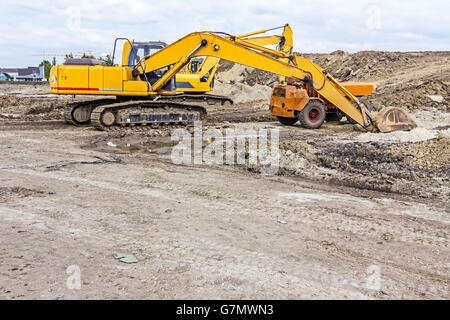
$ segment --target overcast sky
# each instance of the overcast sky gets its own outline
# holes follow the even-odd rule
[[[294,30],[295,52],[331,52],[338,49],[353,52],[363,50],[413,51],[434,50],[450,50],[450,1],[442,0],[378,0],[374,1],[340,0],[289,1],[285,0],[224,0],[218,1],[182,0],[131,0],[69,1],[47,0],[1,0],[0,5],[0,67],[21,67],[37,65],[43,57],[34,55],[41,52],[60,53],[92,50],[96,52],[111,52],[114,39],[119,36],[137,40],[161,40],[169,43],[193,31],[211,30],[237,34],[283,25],[288,22]]]

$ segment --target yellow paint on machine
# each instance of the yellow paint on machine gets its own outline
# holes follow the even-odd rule
[[[133,81],[131,72],[132,68],[113,66],[114,67],[96,66],[64,66],[55,66],[51,69],[50,76],[51,93],[56,94],[91,95],[106,95],[127,96],[131,95],[140,96],[147,96],[154,93],[149,93],[146,83],[142,81]]]

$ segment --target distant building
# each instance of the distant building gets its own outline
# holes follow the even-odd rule
[[[27,68],[0,68],[0,80],[15,81],[40,81],[43,79],[39,67],[29,67]]]
[[[8,73],[0,73],[0,81],[10,81],[14,79],[12,78],[11,77]]]

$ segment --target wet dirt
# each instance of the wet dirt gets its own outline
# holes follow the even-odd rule
[[[140,298],[166,299],[173,298],[254,298],[431,299],[448,299],[449,215],[449,200],[439,196],[429,199],[404,192],[371,190],[363,177],[368,168],[362,160],[381,158],[369,169],[382,172],[368,178],[377,183],[381,173],[392,174],[391,179],[397,179],[398,174],[389,173],[389,161],[402,161],[401,156],[385,155],[379,146],[354,142],[346,144],[336,142],[345,135],[359,134],[351,131],[330,136],[335,144],[322,141],[331,138],[325,134],[305,132],[297,127],[282,129],[282,153],[290,152],[310,162],[294,174],[281,171],[279,176],[264,176],[246,166],[174,165],[170,159],[170,136],[159,137],[146,134],[97,132],[91,129],[71,127],[44,129],[36,126],[31,130],[13,129],[0,132],[0,145],[12,145],[0,153],[0,175],[4,189],[25,185],[27,190],[39,190],[48,196],[10,197],[0,205],[1,244],[0,297],[9,299]],[[79,290],[67,288],[68,270],[72,265],[80,268],[81,286]],[[127,252],[137,257],[138,263],[126,266],[112,257],[116,252]],[[277,123],[234,123],[234,125],[272,128]],[[138,145],[134,151],[107,146],[108,141],[115,145]],[[371,276],[374,268],[379,271],[380,286],[373,286]],[[422,188],[428,191],[433,179],[421,178]],[[327,170],[336,181],[320,178]],[[350,175],[342,184],[340,173]],[[402,172],[408,178],[410,169]],[[120,149],[112,153],[104,149]],[[311,174],[318,167],[316,178]]]

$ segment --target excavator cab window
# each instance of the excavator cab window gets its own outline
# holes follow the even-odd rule
[[[133,48],[130,49],[130,53],[129,53],[127,61],[127,65],[128,67],[132,67],[136,65],[140,59],[147,55],[151,54],[165,47],[166,45],[165,43],[161,42],[133,42]]]
[[[192,61],[191,67],[191,71],[192,73],[196,73],[198,69],[198,61]]]
[[[201,64],[202,60],[194,59],[193,58],[190,62],[189,67],[190,72],[193,73],[197,73],[199,69],[199,67]]]
[[[207,73],[201,78],[200,77],[200,82],[207,82],[209,77],[209,72]]]

